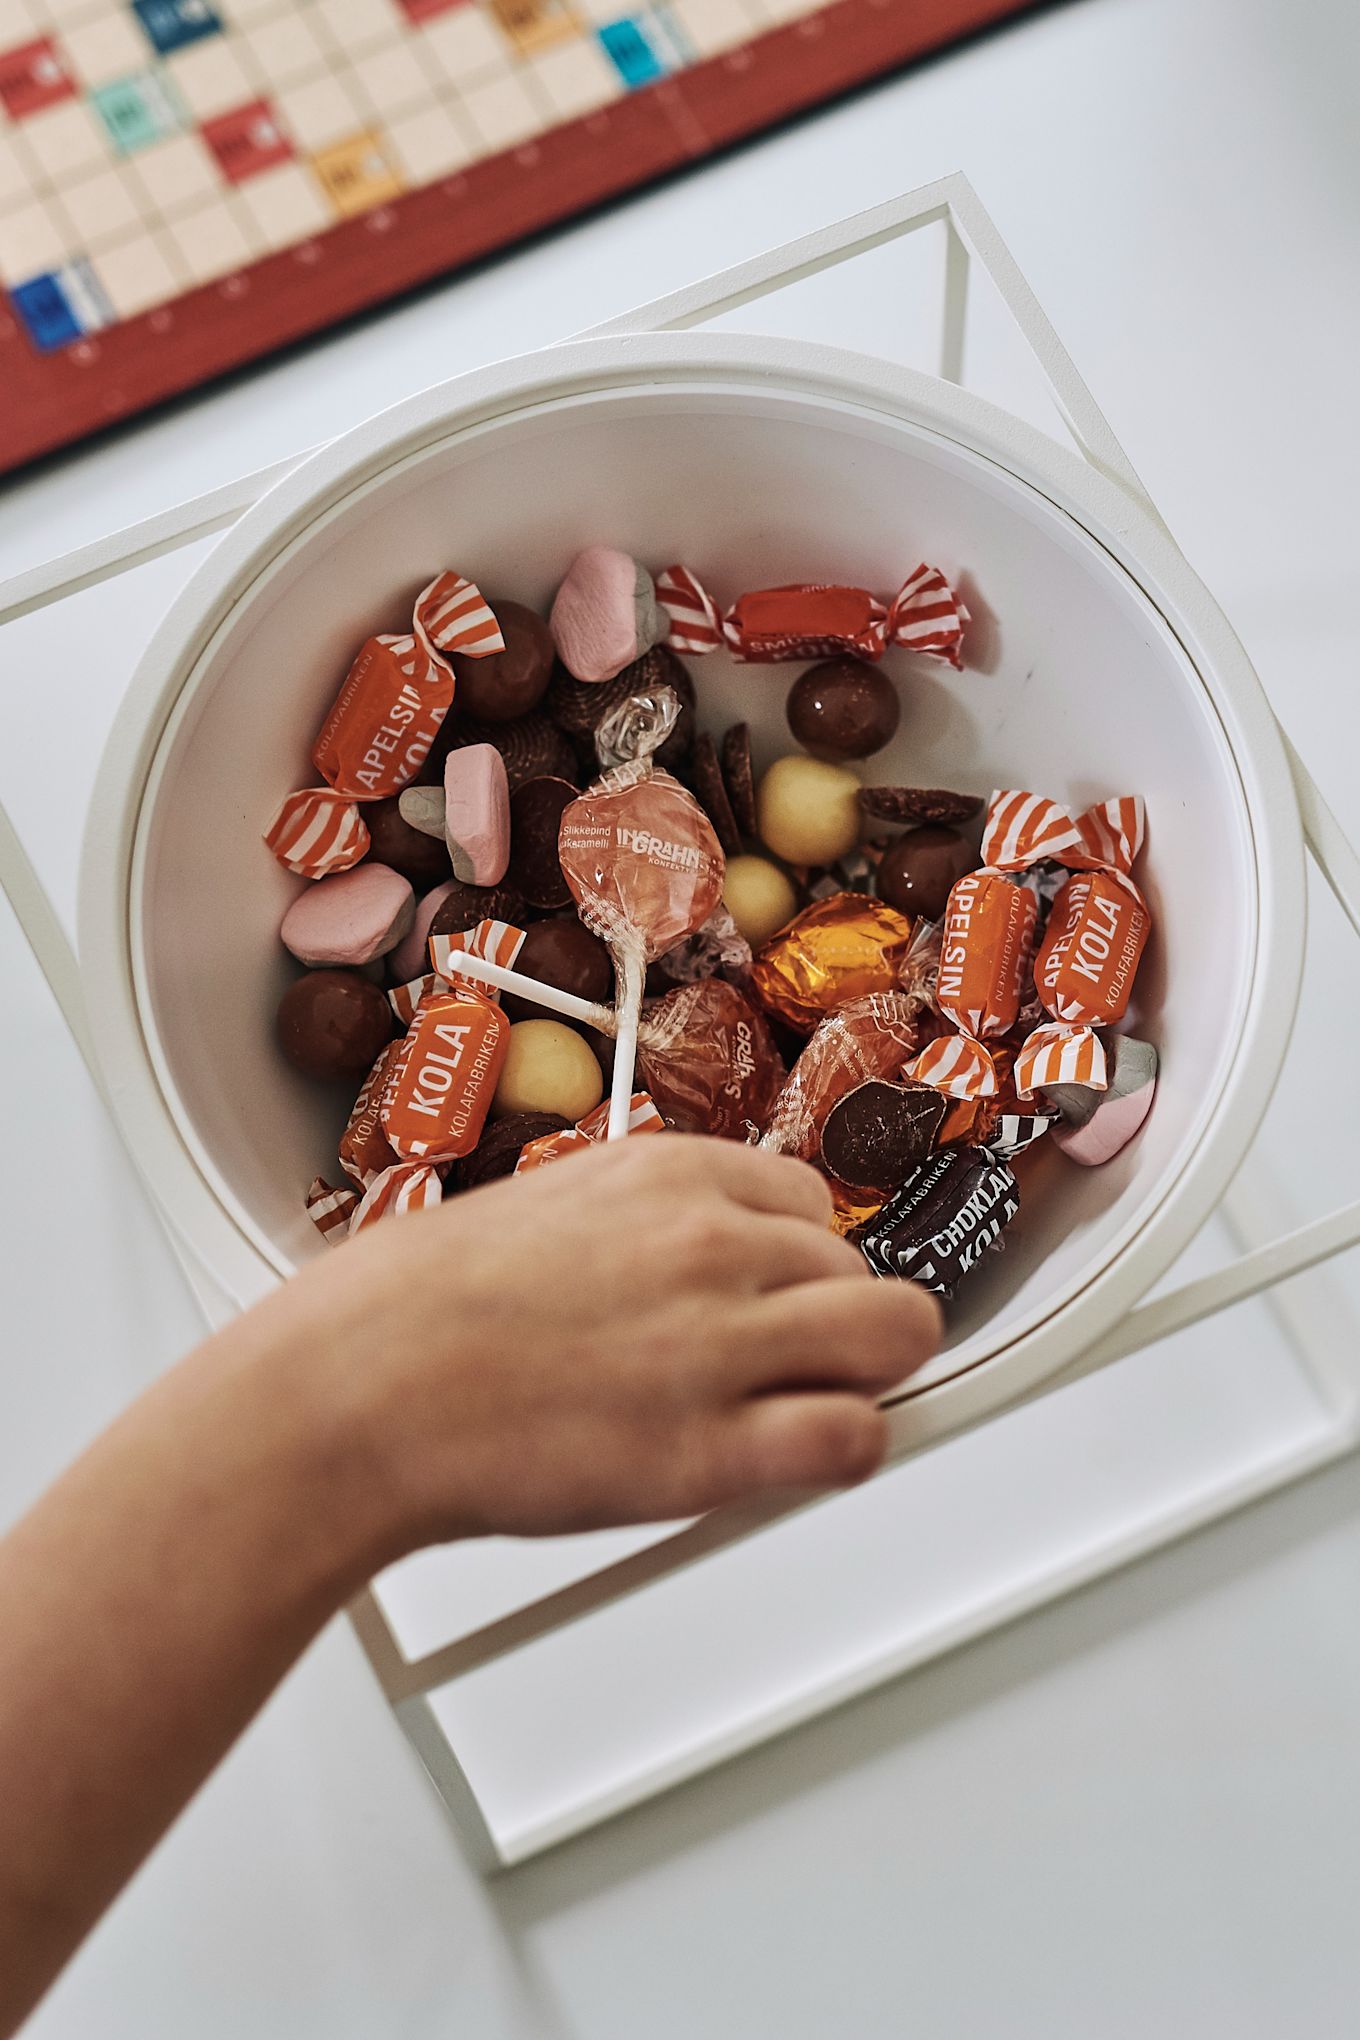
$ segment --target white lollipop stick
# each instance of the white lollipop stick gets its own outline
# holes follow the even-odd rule
[[[461,950],[451,950],[444,962],[447,971],[531,998],[539,1005],[589,1025],[604,1033],[613,1035],[617,1016],[613,1007],[585,1000],[512,969]]]
[[[616,966],[617,983],[617,1003],[613,1017],[616,1025],[614,1058],[606,1139],[612,1141],[626,1136],[629,1128],[641,1005],[644,986],[644,971],[640,957],[628,953]]]

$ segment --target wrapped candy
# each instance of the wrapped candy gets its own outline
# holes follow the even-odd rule
[[[610,1106],[607,1100],[595,1108],[575,1125],[531,1140],[522,1150],[514,1174],[524,1173],[571,1153],[583,1150],[607,1138],[610,1121]],[[630,1134],[666,1131],[665,1121],[650,1097],[643,1091],[632,1093],[628,1101],[626,1132]]]
[[[814,1162],[820,1155],[822,1129],[831,1110],[844,1095],[873,1078],[897,1078],[932,1030],[935,1022],[923,1000],[909,992],[892,990],[868,994],[848,1002],[824,1018],[804,1048],[774,1106],[761,1146]]]
[[[387,1043],[364,1080],[339,1143],[338,1158],[346,1176],[362,1190],[398,1158],[382,1130],[380,1117],[383,1099],[403,1044],[399,1038]]]
[[[943,926],[936,994],[940,1007],[963,1033],[981,1039],[1004,1034],[1016,1020],[1029,965],[1037,908],[1032,894],[998,873],[986,869],[964,875],[951,889]]]
[[[862,894],[843,892],[807,907],[761,950],[752,967],[751,986],[765,1009],[797,1028],[809,1030],[835,1008],[871,992],[895,990],[912,941],[913,923],[886,904]]]
[[[357,804],[345,795],[327,787],[296,791],[284,797],[264,834],[264,841],[279,861],[296,875],[314,880],[350,869],[367,855],[372,838]]]
[[[348,1233],[353,1215],[360,1202],[359,1194],[351,1188],[332,1186],[319,1176],[313,1180],[305,1199],[305,1209],[324,1239],[337,1245]]]
[[[721,902],[699,928],[657,959],[656,970],[674,984],[686,984],[710,977],[721,977],[734,984],[743,985],[749,978],[753,960],[751,945],[740,932],[728,908]]]
[[[349,1229],[352,1235],[383,1218],[438,1206],[442,1200],[442,1183],[446,1165],[415,1161],[399,1161],[372,1180],[353,1212]]]
[[[785,1079],[785,1070],[764,1017],[738,989],[719,978],[712,977],[678,987],[645,1009],[639,1033],[637,1065],[639,1076],[670,1126],[753,1143],[762,1134]]]
[[[1111,1025],[1123,1017],[1150,928],[1150,917],[1139,893],[1128,878],[1107,868],[1073,873],[1056,897],[1044,939],[1035,962],[1035,983],[1040,999],[1055,1019],[1082,1028]]]
[[[919,565],[887,604],[863,589],[832,584],[795,584],[744,593],[724,614],[691,571],[678,565],[666,569],[656,580],[656,600],[670,623],[669,647],[694,657],[725,648],[741,661],[765,663],[799,659],[823,659],[846,654],[877,661],[890,646],[910,650],[962,669],[962,639],[969,612],[937,568]]]
[[[841,1238],[853,1238],[875,1218],[882,1207],[882,1201],[879,1197],[853,1190],[833,1178],[827,1177],[834,1207],[829,1228]]]
[[[399,1158],[444,1161],[467,1155],[478,1142],[506,1054],[509,1024],[498,1006],[470,986],[460,984],[444,991],[434,991],[422,1000],[393,1062],[379,1112],[383,1132]]]
[[[1009,1165],[984,1148],[968,1146],[944,1148],[924,1162],[887,1202],[861,1238],[861,1250],[875,1273],[907,1278],[940,1295],[950,1296],[960,1280],[996,1242],[1019,1208],[1019,1187]]]
[[[473,583],[451,573],[442,573],[422,591],[415,604],[411,633],[370,637],[361,648],[315,742],[312,760],[332,788],[355,801],[374,800],[395,794],[415,778],[454,698],[454,673],[443,653],[479,659],[504,650],[504,639],[494,616]]]

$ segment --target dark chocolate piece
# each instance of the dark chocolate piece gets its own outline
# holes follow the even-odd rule
[[[519,892],[508,886],[483,887],[454,880],[454,888],[441,903],[430,923],[428,935],[460,935],[470,930],[483,920],[497,920],[518,926],[524,925],[527,903]]]
[[[540,777],[524,782],[510,798],[511,852],[507,875],[508,884],[534,906],[558,909],[571,903],[571,890],[562,872],[557,848],[562,814],[579,793],[570,781],[554,777]]]
[[[827,1116],[821,1136],[821,1157],[828,1171],[851,1189],[887,1193],[896,1190],[930,1153],[948,1104],[943,1094],[925,1085],[895,1083],[877,1079],[864,1082],[840,1098]]]
[[[435,837],[413,828],[399,813],[399,795],[363,804],[362,818],[369,830],[371,839],[370,855],[373,860],[397,871],[422,892],[451,876],[451,863],[447,846],[442,835]]]
[[[320,969],[308,972],[288,986],[279,1005],[276,1021],[277,1038],[285,1058],[303,1075],[323,1082],[365,1076],[395,1030],[395,1020],[384,990],[358,971],[346,969]]]
[[[673,687],[681,701],[681,712],[674,730],[657,753],[658,763],[672,772],[687,759],[694,743],[696,696],[693,681],[679,659],[664,646],[656,646],[627,666],[612,680],[595,684],[579,682],[559,663],[555,669],[542,706],[556,724],[572,738],[592,737],[603,718],[632,695],[653,691],[664,684]],[[598,771],[592,740],[588,750],[589,764]]]
[[[516,970],[545,984],[592,1002],[610,1002],[614,993],[614,968],[607,946],[595,936],[573,915],[538,920],[526,931],[525,940],[515,960]],[[527,1018],[543,1017],[546,1009],[528,996],[506,992],[502,999],[503,1010],[512,1022]]]
[[[564,778],[580,782],[582,775],[573,744],[566,734],[545,714],[538,710],[502,723],[487,722],[456,711],[446,721],[438,741],[445,756],[451,749],[487,742],[499,751],[505,763],[510,792],[531,778],[547,776]]]
[[[560,1115],[548,1112],[519,1112],[489,1121],[476,1148],[453,1168],[458,1188],[466,1190],[513,1174],[523,1147],[533,1140],[565,1128],[570,1123]]]
[[[742,722],[731,727],[724,735],[721,748],[722,774],[729,802],[738,828],[744,836],[755,836],[758,831],[749,724]]]
[[[862,811],[871,819],[906,825],[925,824],[954,824],[970,818],[982,807],[981,797],[944,789],[931,789],[894,786],[872,786],[861,789],[859,796]]]
[[[934,921],[942,919],[951,889],[956,880],[979,867],[979,856],[966,837],[953,828],[929,824],[909,830],[886,849],[876,868],[875,883],[878,896],[900,912]]]
[[[547,689],[556,652],[548,625],[532,611],[513,601],[493,601],[491,605],[505,642],[504,651],[477,658],[456,654],[449,657],[456,679],[455,700],[470,716],[501,723],[527,714],[538,706]]]
[[[896,732],[900,719],[900,701],[893,680],[880,668],[850,654],[831,658],[808,668],[792,685],[786,701],[786,717],[794,738],[816,757],[833,760],[865,758],[884,748]]]
[[[1019,1209],[1017,1180],[1008,1165],[983,1149],[963,1146],[943,1148],[921,1165],[888,1202],[861,1237],[861,1249],[875,1273],[909,1278],[938,1294],[950,1296],[959,1280],[981,1259]]]
[[[700,732],[695,739],[692,763],[694,789],[700,804],[712,823],[722,849],[728,855],[735,855],[741,850],[741,837],[725,787],[714,740],[707,732]]]

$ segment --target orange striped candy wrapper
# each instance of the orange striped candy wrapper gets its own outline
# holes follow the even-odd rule
[[[956,1099],[976,1099],[995,1096],[999,1088],[997,1069],[992,1057],[982,1044],[969,1036],[958,1034],[938,1038],[927,1045],[905,1068],[902,1075]]]
[[[305,1199],[305,1209],[322,1236],[334,1245],[348,1234],[353,1215],[361,1202],[358,1195],[352,1188],[331,1186],[319,1176],[313,1180]]]
[[[793,584],[745,592],[724,612],[691,571],[679,564],[665,569],[655,580],[657,603],[670,624],[668,643],[671,649],[694,657],[725,648],[741,662],[767,663],[850,654],[877,661],[891,645],[961,668],[963,634],[970,612],[939,570],[921,563],[886,605],[866,589],[836,584]]]
[[[382,1131],[380,1121],[381,1105],[402,1043],[395,1039],[384,1047],[364,1080],[339,1143],[338,1154],[341,1166],[350,1180],[362,1190],[376,1177],[396,1161],[397,1157]]]
[[[436,992],[443,992],[451,989],[449,982],[438,973],[432,971],[389,990],[389,1003],[400,1025],[405,1029],[409,1026],[422,1001]]]
[[[1072,1084],[1095,1090],[1105,1090],[1108,1081],[1104,1048],[1097,1035],[1088,1028],[1054,1024],[1041,1026],[1028,1036],[1016,1057],[1013,1073],[1014,1088],[1021,1098],[1029,1098],[1034,1091],[1060,1084]]]
[[[698,656],[721,649],[724,641],[721,615],[715,602],[686,568],[677,565],[665,569],[655,580],[657,605],[669,621],[668,647],[675,652]]]
[[[381,1106],[381,1127],[396,1153],[404,1159],[454,1160],[471,1152],[480,1137],[507,1052],[509,1024],[498,1006],[470,987],[460,986],[442,992],[436,991],[422,1000],[394,1061]]]
[[[1075,819],[1067,809],[1047,797],[1020,790],[994,790],[988,808],[981,848],[983,866],[994,871],[1022,872],[1041,862],[1056,862],[1072,870],[1107,867],[1127,875],[1144,842],[1145,810],[1141,796],[1118,797],[1092,806]]]
[[[393,1164],[372,1181],[354,1210],[349,1229],[354,1234],[380,1219],[417,1210],[436,1208],[442,1200],[442,1167],[432,1163],[404,1161]]]
[[[607,1134],[610,1102],[606,1099],[574,1126],[541,1137],[528,1143],[520,1154],[515,1173],[527,1172],[567,1154],[586,1148],[603,1140]],[[636,1092],[631,1097],[626,1131],[628,1135],[665,1131],[665,1121],[647,1092]]]
[[[1016,1020],[1030,962],[1038,910],[1034,894],[1000,873],[984,870],[964,875],[952,888],[944,915],[936,1001],[963,1034],[983,1039],[1004,1034]]]
[[[473,658],[489,656],[504,651],[506,644],[495,617],[474,583],[449,571],[439,575],[416,599],[414,625],[439,652]]]
[[[1044,1007],[1057,1020],[1084,1026],[1107,1026],[1121,1019],[1127,1007],[1136,972],[1150,929],[1150,917],[1142,898],[1129,879],[1107,868],[1075,872],[1058,892],[1035,964],[1035,986]]]
[[[483,958],[503,968],[512,968],[525,941],[526,931],[512,924],[486,919],[459,935],[438,935],[430,938],[429,951],[432,968],[443,979],[472,986],[486,997],[500,1004],[500,990],[487,980],[481,980],[469,971],[453,972],[449,964],[450,955],[460,950],[472,956]]]
[[[314,880],[352,868],[369,852],[371,838],[358,806],[345,794],[328,787],[295,791],[284,797],[264,833],[264,841],[282,865],[300,877]]]

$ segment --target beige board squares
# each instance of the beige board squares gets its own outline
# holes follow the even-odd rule
[[[619,97],[623,89],[617,70],[594,37],[578,41],[544,53],[527,65],[557,118],[563,120],[581,117]]]
[[[351,134],[362,122],[361,106],[335,75],[324,74],[279,92],[275,97],[274,104],[285,128],[301,151],[308,153],[322,149]]]
[[[495,71],[503,72],[514,59],[504,38],[486,15],[476,6],[465,4],[429,22],[419,36],[436,67],[446,78],[459,87]]]
[[[30,187],[30,178],[28,165],[13,141],[0,129],[0,212],[28,203]]]
[[[101,12],[83,24],[66,26],[61,32],[61,41],[71,71],[82,86],[97,86],[109,83],[146,68],[152,50],[130,7],[109,8],[106,1]]]
[[[748,12],[749,0],[672,0],[672,12],[689,38],[699,59],[709,57],[747,41],[764,26],[763,16],[753,8]]]
[[[150,236],[142,235],[100,253],[97,272],[117,318],[129,318],[173,296],[185,279],[166,253]]]
[[[144,196],[134,173],[114,164],[79,180],[62,184],[59,203],[75,229],[79,244],[92,253],[138,229],[144,208]]]
[[[258,96],[256,86],[230,42],[213,36],[166,57],[164,67],[179,97],[197,121],[206,121],[252,101]]]
[[[44,26],[44,33],[53,24],[64,34],[70,26],[87,22],[109,12],[109,0],[28,0],[31,10],[38,15]]]
[[[406,31],[405,17],[399,14],[392,0],[314,0],[313,11],[334,45],[346,53],[359,54],[379,45],[399,39]]]
[[[54,207],[40,201],[32,201],[26,205],[0,213],[0,282],[13,285],[60,267],[73,251],[69,231],[62,217]]]
[[[196,133],[169,138],[139,151],[135,159],[135,172],[153,203],[162,214],[168,215],[194,207],[208,197],[220,194],[222,182],[220,170],[208,147]]]
[[[436,87],[443,87],[446,82],[441,71],[427,61],[422,63],[416,50],[407,39],[375,51],[364,58],[361,70],[364,92],[375,111],[389,120],[401,114],[428,107],[433,103]]]
[[[540,108],[524,82],[516,75],[509,75],[469,87],[462,95],[462,106],[477,133],[489,151],[509,148],[541,130],[544,124]]]
[[[333,224],[333,214],[309,168],[299,163],[286,163],[260,173],[239,189],[239,204],[250,216],[269,250],[279,250],[307,239]]]
[[[263,20],[242,32],[239,38],[242,55],[268,83],[272,91],[324,70],[327,62],[325,47],[313,24],[310,12],[296,10]]]
[[[166,239],[177,252],[190,281],[195,284],[208,283],[251,260],[252,244],[229,201],[216,199],[168,225],[164,231]]]
[[[22,131],[23,143],[35,158],[43,175],[54,184],[111,160],[111,151],[106,129],[90,107],[80,99],[70,99],[30,116],[24,121]]]
[[[293,10],[297,0],[214,0],[214,6],[225,24],[244,27],[284,15]]]
[[[442,107],[431,108],[400,116],[389,122],[388,133],[396,162],[411,185],[425,184],[457,171],[473,158],[477,151],[449,110]]]
[[[46,26],[29,0],[0,0],[0,49],[19,47],[46,32]]]

